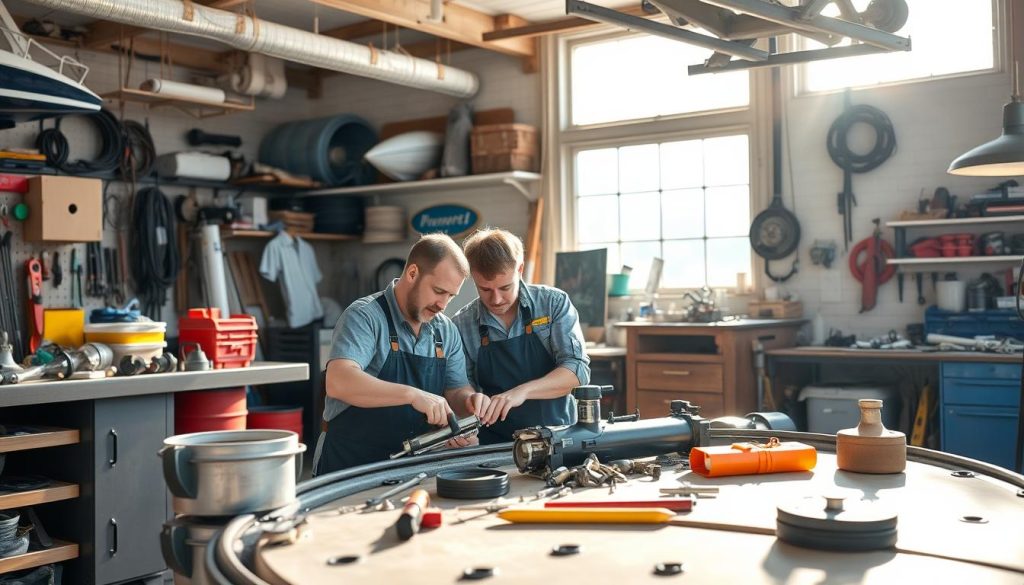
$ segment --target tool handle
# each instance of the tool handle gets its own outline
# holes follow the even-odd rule
[[[498,516],[503,519],[515,523],[565,523],[572,524],[583,523],[644,524],[660,524],[670,521],[675,515],[674,511],[664,508],[641,508],[635,509],[603,508],[574,509],[570,508],[510,508],[498,512]]]
[[[430,505],[430,500],[429,493],[423,489],[416,489],[410,496],[396,524],[396,528],[399,538],[404,541],[408,540],[418,532],[422,521],[423,511]]]

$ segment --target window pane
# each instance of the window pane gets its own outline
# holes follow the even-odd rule
[[[622,263],[633,268],[630,278],[630,289],[643,289],[647,282],[652,258],[661,256],[661,242],[654,241],[646,242],[633,242],[621,244]],[[614,270],[618,272],[618,267]]]
[[[913,50],[908,52],[894,52],[807,63],[802,66],[805,92],[825,91],[848,87],[866,86],[890,82],[990,69],[994,66],[994,59],[992,2],[988,0],[974,0],[967,5],[961,0],[906,0],[909,12],[907,23],[896,35],[912,37]],[[802,48],[817,49],[824,46],[806,39]],[[866,0],[857,0],[853,3],[860,11],[867,4]]]
[[[615,193],[618,187],[618,172],[617,149],[613,148],[589,150],[579,152],[576,157],[576,170],[577,194],[581,196]]]
[[[639,35],[616,39],[582,43],[573,47],[571,55],[571,120],[573,125],[585,125],[748,106],[749,98],[749,78],[746,70],[709,75],[687,76],[687,65],[702,63],[711,56],[712,51],[685,43],[648,35]]]
[[[578,218],[576,231],[578,242],[583,243],[614,241],[619,239],[618,234],[619,219],[618,214],[618,198],[614,194],[581,198],[577,199]]]
[[[707,241],[708,287],[736,287],[737,273],[744,272],[748,274],[748,279],[751,271],[751,250],[748,238],[740,238],[711,239]]]
[[[697,288],[705,285],[704,248],[704,240],[674,240],[664,242],[664,263],[661,287],[666,288]]]
[[[699,187],[703,185],[703,153],[701,140],[690,140],[661,144],[661,186],[662,190],[694,187]]]
[[[704,233],[704,193],[702,188],[673,191],[667,191],[662,194],[662,233],[664,238],[687,238],[702,237]]]
[[[704,140],[704,184],[708,186],[731,185],[745,185],[749,183],[749,157],[747,135],[742,135],[711,138]]]
[[[725,187],[707,188],[706,193],[706,233],[708,237],[741,236],[748,234],[750,225],[749,196],[749,188],[745,185],[738,187]]]
[[[606,273],[618,273],[622,267],[621,254],[618,243],[612,242],[605,242],[603,243],[582,244],[577,248],[581,251],[586,251],[600,249],[607,249],[607,264]]]
[[[649,240],[653,238],[661,239],[659,216],[659,193],[654,191],[649,193],[625,194],[620,197],[620,204],[621,222],[620,239],[624,241]]]
[[[656,190],[659,185],[659,149],[657,144],[649,144],[619,148],[619,192],[626,193]]]

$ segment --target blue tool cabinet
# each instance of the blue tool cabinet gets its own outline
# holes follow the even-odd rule
[[[966,456],[1013,469],[1016,444],[1017,419],[1020,392],[1021,366],[1017,364],[961,363],[944,362],[941,367],[942,373],[940,404],[941,447],[943,451]]]

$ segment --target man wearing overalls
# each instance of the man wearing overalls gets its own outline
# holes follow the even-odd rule
[[[551,287],[521,283],[524,266],[522,241],[506,230],[483,229],[467,238],[463,246],[479,296],[457,312],[453,319],[462,337],[470,382],[491,399],[479,415],[483,425],[479,437],[481,444],[510,442],[514,431],[531,426],[573,424],[576,413],[575,400],[570,394],[573,387],[588,384],[590,377],[589,360],[584,350],[585,344],[577,311],[564,291]]]
[[[468,265],[460,247],[447,235],[433,234],[422,237],[410,250],[402,275],[381,292],[357,300],[347,308],[335,327],[333,346],[326,372],[325,432],[319,439],[314,464],[315,474],[320,475],[358,465],[385,460],[402,449],[402,441],[430,431],[430,425],[446,426],[449,411],[461,416],[483,413],[490,398],[474,391],[468,381],[460,335],[451,320],[442,313],[450,301],[458,293],[468,273]],[[476,444],[476,439],[458,438],[450,446]]]

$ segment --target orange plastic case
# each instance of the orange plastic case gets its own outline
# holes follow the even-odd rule
[[[776,438],[771,438],[767,444],[747,442],[718,446],[696,447],[691,450],[689,457],[692,471],[706,477],[713,477],[754,474],[808,471],[816,466],[816,450],[812,446],[797,442],[781,442]]]

